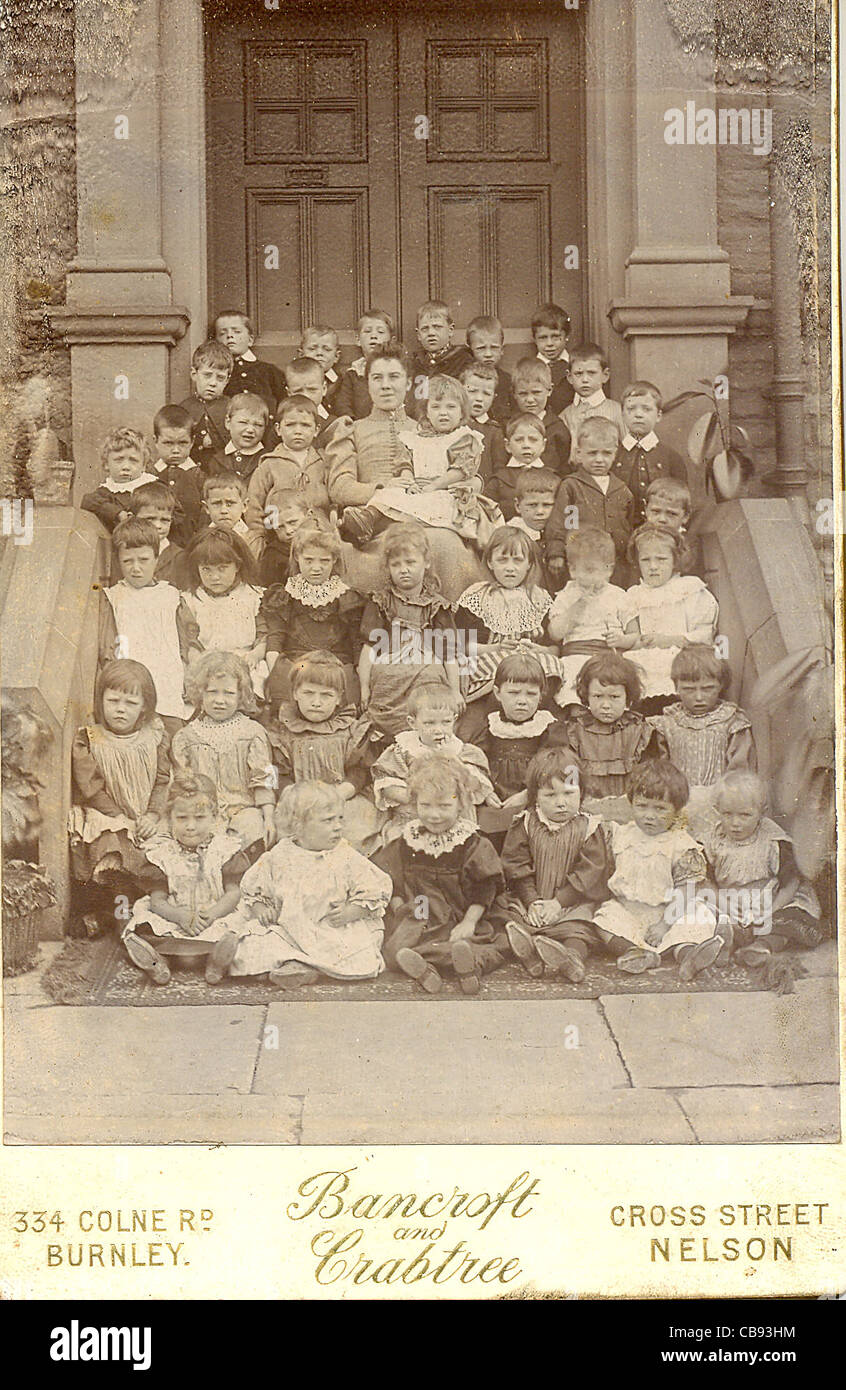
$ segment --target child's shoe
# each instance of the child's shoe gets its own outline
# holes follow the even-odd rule
[[[769,947],[762,944],[751,944],[737,950],[734,955],[734,960],[749,968],[755,969],[767,965],[773,956]]]
[[[679,963],[679,979],[684,982],[689,982],[699,973],[715,963],[723,948],[724,943],[721,935],[716,935],[711,938],[696,945],[691,945],[684,950]]]
[[[228,972],[237,951],[238,939],[234,933],[226,932],[215,944],[208,957],[205,969],[205,979],[207,983],[218,984]]]
[[[134,933],[130,932],[124,938],[124,944],[128,954],[133,963],[150,976],[155,985],[165,985],[171,980],[171,972],[165,961],[153,945]]]
[[[438,993],[442,986],[442,978],[434,967],[415,951],[410,948],[401,948],[396,954],[396,963],[400,970],[418,982],[427,993]]]
[[[657,952],[644,948],[635,947],[621,955],[617,960],[617,965],[619,969],[626,973],[638,974],[660,966],[661,962],[660,956]]]
[[[296,962],[288,962],[270,970],[269,975],[270,982],[284,989],[294,989],[315,983],[319,977],[319,971]]]
[[[730,963],[734,940],[734,929],[729,919],[723,918],[718,923],[715,934],[722,939],[722,945],[716,963],[720,966],[726,966]]]
[[[535,945],[539,956],[548,969],[554,973],[561,973],[573,983],[578,984],[584,979],[585,973],[584,962],[578,953],[570,947],[551,939],[540,936],[535,939]]]
[[[366,545],[372,538],[374,533],[376,521],[381,515],[376,509],[368,506],[353,506],[345,507],[339,527],[339,533],[342,538],[357,546]]]
[[[522,926],[515,922],[507,922],[504,929],[510,946],[515,956],[519,961],[528,975],[535,978],[542,976],[544,967],[535,946],[535,940]]]
[[[471,944],[465,940],[459,940],[450,943],[452,964],[459,981],[459,985],[463,993],[473,995],[479,993],[481,981],[475,952]]]

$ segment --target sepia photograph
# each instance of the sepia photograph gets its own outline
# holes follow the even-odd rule
[[[842,772],[842,436],[833,173],[832,12],[825,0],[198,0],[8,0],[0,27],[3,127],[0,551],[4,1146],[367,1146],[539,1146],[838,1145],[839,1137],[837,762]]]

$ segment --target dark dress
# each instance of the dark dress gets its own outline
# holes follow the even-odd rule
[[[318,587],[304,584],[301,576],[297,575],[266,589],[257,618],[257,635],[267,639],[267,653],[280,653],[267,681],[266,698],[274,704],[287,697],[291,665],[309,653],[317,650],[331,652],[345,665],[349,687],[361,650],[360,626],[366,599],[355,590],[348,588],[323,602],[304,602],[299,595],[320,598]],[[330,581],[331,592],[340,587],[344,581]]]
[[[644,758],[666,756],[666,743],[640,713],[628,709],[612,724],[604,724],[593,716],[587,708],[580,707],[567,719],[566,728],[568,740],[579,760],[582,771],[582,798],[622,797],[625,793],[629,774]]]

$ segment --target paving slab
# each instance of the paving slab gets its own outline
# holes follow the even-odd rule
[[[291,1144],[300,1142],[303,1097],[262,1097],[230,1093],[224,1096],[142,1095],[128,1098],[121,1107],[119,1098],[103,1097],[98,1106],[94,1098],[77,1097],[81,1103],[70,1110],[66,1105],[56,1113],[38,1113],[31,1102],[25,1109],[19,1100],[6,1108],[3,1127],[5,1144],[73,1145],[128,1144],[141,1145],[183,1143],[206,1145]]]
[[[465,1114],[495,1115],[515,1108],[515,1096],[521,1112],[530,1113],[540,1105],[548,1112],[567,1111],[572,1096],[630,1084],[596,1001],[562,1000],[536,1002],[473,1000],[444,1003],[425,999],[420,1003],[285,1003],[269,1005],[265,1029],[278,1028],[278,1049],[261,1048],[253,1093],[340,1097],[346,1115],[387,1127],[392,1137],[381,1142],[404,1142],[407,1117],[416,1115],[417,1096],[448,1097],[445,1118],[450,1122]]]
[[[816,978],[798,981],[795,994],[782,996],[767,992],[603,996],[600,1002],[635,1087],[771,1086],[838,1082],[838,1024],[836,979]]]
[[[839,1088],[833,1085],[799,1085],[784,1087],[759,1086],[711,1087],[675,1092],[676,1098],[690,1121],[700,1143],[837,1143],[840,1137]]]
[[[145,1008],[141,1007],[79,1008],[64,1006],[25,1008],[25,1001],[9,999],[5,1011],[5,1090],[7,1111],[16,1095],[28,1100],[23,1109],[30,1110],[35,1096],[53,1096],[55,1110],[61,1110],[69,1093],[102,1097],[111,1094],[215,1094],[231,1090],[249,1092],[265,1014],[263,1009],[243,1006]]]
[[[301,1144],[503,1144],[696,1143],[694,1131],[674,1097],[665,1092],[626,1089],[574,1093],[569,1087],[556,1106],[549,1095],[539,1096],[537,1090],[524,1100],[517,1094],[475,1097],[475,1106],[467,1109],[467,1097],[463,1097],[459,1113],[454,1093],[412,1093],[399,1115],[395,1108],[370,1106],[366,1114],[343,1093],[307,1095],[304,1099]],[[491,1108],[485,1109],[484,1100],[491,1099]],[[514,1114],[516,1104],[526,1108]]]

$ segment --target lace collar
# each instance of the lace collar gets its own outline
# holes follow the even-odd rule
[[[290,577],[285,584],[285,591],[296,600],[307,607],[316,609],[326,606],[348,591],[349,587],[338,574],[333,574],[325,583],[318,585],[309,584],[300,573]]]
[[[101,486],[108,491],[116,494],[125,493],[131,493],[146,484],[160,481],[154,474],[144,471],[137,479],[126,481],[115,481],[109,478],[105,478]]]
[[[498,738],[512,739],[536,737],[541,735],[547,731],[549,727],[557,722],[555,716],[550,710],[539,709],[531,719],[520,723],[506,721],[499,710],[493,711],[488,714],[488,726],[491,733]]]
[[[471,836],[477,833],[476,825],[465,820],[458,820],[450,830],[438,835],[428,831],[422,826],[418,819],[409,822],[402,830],[402,837],[411,849],[421,851],[434,858],[441,857],[467,841]]]
[[[203,742],[213,747],[220,748],[225,748],[230,746],[233,736],[238,734],[242,730],[244,725],[253,723],[243,712],[239,711],[225,721],[215,721],[202,713],[190,721],[186,728],[193,728],[202,732]]]
[[[529,590],[522,587],[520,600],[512,604],[503,597],[503,591],[496,585],[484,581],[472,586],[461,595],[459,603],[482,621],[491,633],[507,637],[525,635],[540,628],[553,600],[550,594],[536,586]]]
[[[352,706],[346,706],[336,710],[328,719],[318,722],[309,721],[302,716],[294,701],[285,701],[279,708],[278,723],[289,732],[294,734],[307,733],[320,736],[348,730],[355,724],[358,717]]]

